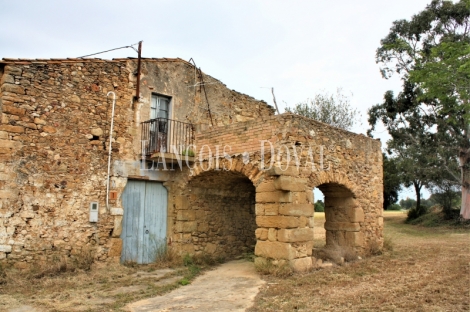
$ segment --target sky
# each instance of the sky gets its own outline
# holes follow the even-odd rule
[[[381,102],[386,90],[400,91],[400,77],[385,80],[380,76],[379,65],[375,63],[375,52],[395,20],[408,18],[424,9],[431,0],[367,0],[305,1],[251,0],[225,1],[135,0],[131,1],[115,0],[82,0],[78,1],[58,0],[32,0],[12,1],[0,0],[0,58],[58,58],[77,57],[133,44],[143,39],[142,57],[179,57],[185,60],[192,58],[204,72],[220,80],[230,88],[273,105],[270,88],[274,88],[276,99],[282,114],[286,106],[292,106],[319,93],[335,93],[338,88],[342,88],[344,94],[350,96],[351,104],[361,112],[361,121],[355,125],[352,131],[365,134],[368,128],[367,111],[370,107]],[[137,57],[136,51],[127,48],[95,56],[107,59],[118,57]],[[381,138],[383,147],[388,138],[386,131],[379,127],[373,137]],[[415,197],[412,189],[400,193],[400,198]],[[424,192],[424,197],[428,197],[430,193]]]

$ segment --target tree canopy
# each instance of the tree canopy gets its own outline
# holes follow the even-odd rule
[[[330,94],[326,92],[314,95],[313,99],[308,99],[304,102],[296,104],[293,108],[287,107],[285,111],[307,117],[330,125],[336,127],[348,130],[358,121],[360,115],[358,110],[351,106],[349,97],[342,93],[342,89],[338,88],[336,94]]]
[[[423,11],[415,15],[409,20],[399,20],[394,22],[388,35],[383,39],[376,53],[376,61],[380,64],[383,77],[387,79],[393,74],[399,74],[403,82],[403,89],[397,96],[391,90],[385,93],[383,103],[373,106],[369,111],[370,135],[378,122],[382,122],[392,137],[391,143],[393,152],[401,151],[403,159],[408,159],[411,163],[408,170],[415,170],[418,165],[423,171],[429,170],[435,173],[440,169],[445,170],[445,175],[461,186],[462,194],[461,214],[465,218],[470,218],[470,108],[469,100],[470,86],[470,0],[462,0],[456,3],[442,0],[433,0]]]

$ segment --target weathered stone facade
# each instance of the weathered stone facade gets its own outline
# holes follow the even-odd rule
[[[274,110],[265,103],[227,88],[219,81],[198,71],[193,65],[179,59],[143,59],[139,100],[134,99],[137,80],[135,59],[102,60],[97,59],[27,60],[4,59],[0,64],[0,109],[2,116],[0,127],[0,259],[21,265],[36,261],[48,261],[57,256],[73,256],[91,248],[97,260],[120,257],[123,214],[122,194],[130,178],[163,182],[168,192],[167,236],[169,245],[183,253],[205,253],[219,257],[231,257],[253,249],[260,258],[286,259],[299,269],[310,266],[313,240],[313,188],[318,187],[326,194],[327,242],[351,246],[361,252],[372,242],[382,243],[382,165],[380,142],[297,116],[289,115],[274,115]],[[198,159],[192,166],[174,170],[152,170],[142,161],[141,122],[150,119],[150,100],[153,93],[171,98],[170,119],[193,124],[196,131],[194,151]],[[106,206],[107,161],[112,104],[112,96],[106,96],[111,90],[116,94],[110,184],[117,197]],[[99,219],[97,223],[89,223],[89,202],[99,202]],[[209,149],[215,154],[219,149],[219,157],[209,157]]]

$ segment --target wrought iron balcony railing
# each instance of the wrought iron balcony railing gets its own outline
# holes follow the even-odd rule
[[[194,141],[194,128],[192,124],[164,118],[156,118],[141,123],[142,139],[142,154],[148,156],[157,153],[174,153],[176,152],[181,155],[185,153],[188,153]]]

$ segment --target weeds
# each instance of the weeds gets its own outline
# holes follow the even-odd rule
[[[270,275],[275,277],[284,278],[293,275],[293,270],[287,261],[283,260],[275,260],[260,258],[255,258],[254,262],[256,271],[262,275]]]
[[[357,254],[353,248],[346,246],[340,246],[336,244],[331,244],[319,249],[315,249],[313,256],[320,259],[330,261],[336,264],[340,265],[346,262],[351,262],[357,260]]]

